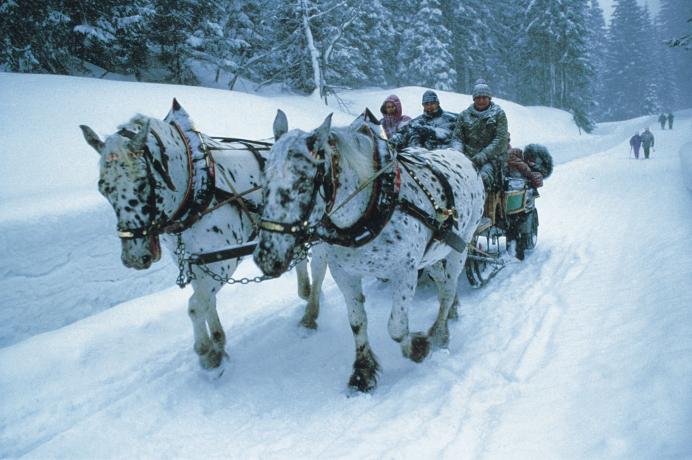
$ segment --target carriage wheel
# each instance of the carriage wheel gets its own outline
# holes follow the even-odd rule
[[[468,257],[466,261],[465,268],[466,273],[469,283],[474,287],[481,287],[486,283],[496,274],[497,270],[495,266],[487,261],[481,258]],[[478,248],[482,250],[485,246],[486,250],[488,245],[479,245],[479,237],[475,235],[470,244],[473,248]],[[471,249],[469,252],[469,256],[481,255]]]

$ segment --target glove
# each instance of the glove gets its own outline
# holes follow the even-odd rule
[[[541,187],[543,184],[543,176],[541,173],[533,171],[528,174],[528,178],[532,186],[532,187],[537,188]]]

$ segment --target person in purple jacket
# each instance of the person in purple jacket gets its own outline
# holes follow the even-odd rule
[[[381,107],[380,110],[384,117],[380,121],[387,135],[388,139],[392,139],[395,133],[411,121],[411,117],[402,114],[402,108],[400,100],[396,95],[391,95],[386,98]]]
[[[634,152],[635,158],[635,159],[639,159],[639,154],[640,148],[642,141],[642,139],[638,132],[634,132],[636,133],[630,138],[630,145]]]

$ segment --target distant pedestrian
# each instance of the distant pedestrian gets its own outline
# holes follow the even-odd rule
[[[637,131],[632,137],[631,137],[629,142],[632,149],[634,151],[635,159],[639,159],[639,153],[640,147],[642,143],[642,138]]]
[[[661,126],[661,129],[664,130],[667,119],[666,115],[663,113],[662,112],[658,118],[658,120]]]
[[[384,129],[388,139],[392,138],[396,132],[411,121],[410,117],[402,114],[402,106],[399,98],[395,95],[391,95],[386,98],[381,107],[380,110],[383,115],[383,117],[380,122]]]
[[[654,136],[650,131],[648,126],[641,135],[641,140],[644,151],[645,159],[649,159],[650,153],[650,149],[654,147]]]
[[[669,112],[667,117],[669,129],[671,129],[672,131],[674,117],[672,112]]]

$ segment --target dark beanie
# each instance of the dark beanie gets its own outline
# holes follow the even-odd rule
[[[434,91],[430,90],[428,90],[423,94],[422,99],[422,104],[434,102],[440,103],[437,95]]]

